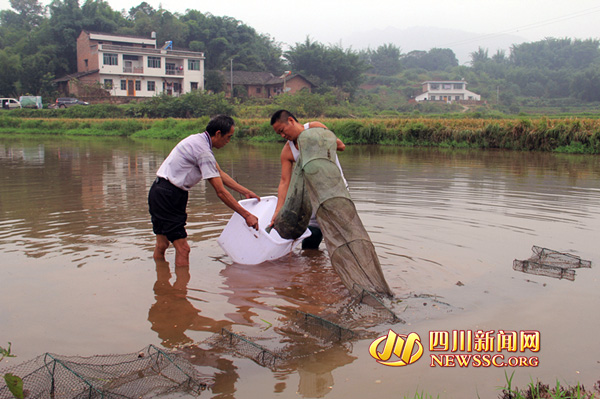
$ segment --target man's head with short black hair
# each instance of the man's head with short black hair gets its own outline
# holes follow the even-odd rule
[[[282,123],[287,123],[289,117],[290,117],[297,122],[298,122],[297,118],[290,112],[286,110],[282,109],[280,109],[273,114],[271,118],[270,125],[274,125],[275,122],[279,121]]]
[[[206,130],[210,136],[214,136],[218,130],[224,135],[227,134],[235,124],[233,119],[231,117],[224,115],[217,115],[210,120],[206,128]]]

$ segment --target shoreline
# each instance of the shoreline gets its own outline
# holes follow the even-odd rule
[[[373,144],[391,146],[484,149],[496,149],[584,154],[600,154],[600,119],[570,118],[550,119],[546,118],[482,119],[475,118],[447,119],[428,117],[414,118],[379,118],[345,119],[321,118],[320,120],[346,144]],[[52,135],[57,136],[122,137],[138,139],[153,139],[178,140],[204,130],[208,117],[193,119],[129,119],[125,118],[105,119],[85,119],[25,118],[2,115],[0,119],[0,135],[22,136]],[[235,140],[259,143],[283,141],[274,133],[267,119],[246,119],[236,118],[236,129]]]

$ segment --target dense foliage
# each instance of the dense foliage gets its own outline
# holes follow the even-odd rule
[[[0,95],[16,97],[24,94],[41,95],[47,103],[57,96],[53,80],[76,71],[76,39],[82,30],[149,37],[156,31],[158,44],[171,39],[175,48],[204,52],[206,57],[205,87],[216,94],[224,89],[223,75],[215,71],[228,70],[233,65],[235,70],[268,71],[279,77],[285,69],[302,74],[317,85],[315,92],[328,98],[324,105],[328,110],[317,113],[340,116],[368,116],[412,112],[428,113],[457,111],[456,105],[430,104],[413,105],[410,100],[421,92],[421,82],[429,80],[466,80],[469,89],[482,96],[486,106],[464,107],[465,111],[510,113],[537,112],[545,108],[550,113],[580,111],[596,108],[600,98],[600,39],[547,38],[537,42],[512,45],[508,54],[502,50],[490,56],[487,49],[481,48],[471,53],[470,65],[460,65],[451,49],[433,48],[427,51],[416,50],[405,54],[391,42],[377,48],[356,51],[336,45],[325,45],[308,37],[304,42],[296,43],[284,52],[279,42],[230,17],[220,17],[194,10],[187,10],[185,14],[171,13],[160,6],[157,10],[144,1],[127,11],[115,11],[103,0],[87,0],[80,6],[78,0],[53,0],[46,8],[37,0],[10,0],[12,10],[0,10]],[[298,104],[302,109],[314,108],[315,97],[310,97],[310,104]],[[161,115],[147,111],[148,115]]]
[[[307,37],[304,43],[297,43],[289,50],[285,52],[285,57],[293,70],[304,74],[315,83],[323,89],[325,87],[337,87],[342,88],[352,95],[357,89],[362,80],[361,75],[369,68],[357,53],[349,49],[344,49],[338,45],[334,45],[326,46]]]

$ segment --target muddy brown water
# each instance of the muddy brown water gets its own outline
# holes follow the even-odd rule
[[[349,296],[330,265],[323,243],[319,252],[295,251],[284,259],[253,266],[233,265],[215,241],[232,213],[205,183],[194,188],[190,196],[188,230],[192,250],[190,271],[174,269],[172,248],[168,251],[166,264],[152,261],[153,239],[145,198],[155,172],[175,143],[125,140],[33,138],[0,138],[0,347],[11,341],[15,358],[4,359],[2,367],[18,364],[46,352],[87,356],[135,352],[149,344],[170,348],[183,347],[202,373],[214,378],[216,385],[202,396],[223,398],[302,397],[354,398],[411,396],[421,391],[439,398],[494,398],[514,371],[513,385],[524,386],[536,378],[552,385],[582,383],[589,389],[600,377],[599,310],[600,157],[495,151],[460,151],[364,146],[350,146],[339,156],[358,212],[376,248],[386,278],[397,299],[391,306],[406,324],[381,323],[368,329],[374,335],[313,353],[313,346],[296,342],[285,334],[292,309],[322,315]],[[274,195],[278,183],[280,144],[252,145],[233,142],[215,153],[222,168],[260,195]],[[299,356],[275,372],[246,358],[212,351],[202,344],[223,327],[251,337],[279,337],[278,348]],[[430,334],[487,331],[497,340],[499,332],[539,331],[538,352],[497,350],[461,352],[431,350]],[[593,268],[577,270],[574,282],[513,271],[512,260],[529,258],[533,244],[591,259]],[[386,336],[390,329],[398,334],[418,333],[424,349],[422,357],[406,367],[382,366],[368,352],[374,337]],[[458,354],[539,357],[538,366],[456,365],[451,357]],[[436,355],[447,363],[445,368],[432,359]]]

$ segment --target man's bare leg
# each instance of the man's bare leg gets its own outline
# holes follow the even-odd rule
[[[172,242],[176,250],[175,263],[175,267],[189,267],[189,258],[190,248],[185,237],[181,239],[178,239]]]
[[[166,236],[165,235],[157,234],[156,237],[156,242],[153,257],[156,260],[165,260],[165,253],[170,244]]]

